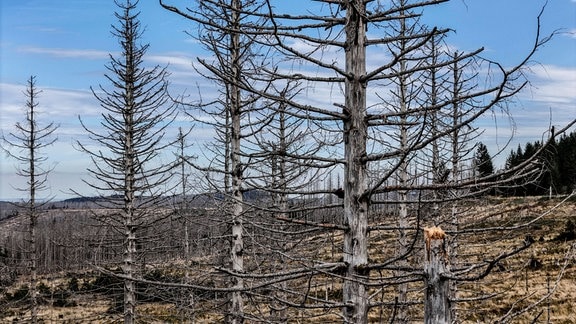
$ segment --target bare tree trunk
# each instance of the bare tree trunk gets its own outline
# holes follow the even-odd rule
[[[36,208],[34,202],[34,190],[31,190],[30,213],[29,233],[30,247],[30,283],[29,292],[30,296],[31,318],[31,323],[37,323],[38,309],[38,304],[37,297],[38,293],[37,284],[37,265],[38,261],[37,250],[37,215]],[[32,180],[35,177],[31,177]],[[30,187],[33,187],[32,183]]]
[[[233,271],[237,273],[244,273],[243,254],[243,197],[241,189],[242,187],[242,167],[240,157],[241,149],[240,145],[241,133],[241,108],[242,106],[240,89],[238,85],[241,81],[240,50],[240,34],[236,32],[231,35],[230,44],[230,54],[232,66],[232,77],[234,81],[230,88],[231,133],[230,143],[231,157],[232,185],[233,210],[232,211],[232,238],[230,255],[232,264]],[[229,322],[234,324],[243,322],[243,300],[241,291],[236,291],[231,293],[230,318]],[[239,30],[239,25],[241,5],[240,0],[232,0],[232,30]],[[233,287],[240,290],[244,288],[243,278],[235,277]]]
[[[31,323],[37,323],[37,313],[38,309],[37,294],[37,244],[36,239],[37,215],[37,211],[35,203],[36,189],[37,184],[36,179],[35,162],[36,136],[34,110],[35,103],[34,102],[35,97],[34,88],[34,80],[32,77],[29,82],[30,86],[29,92],[30,92],[29,117],[30,137],[29,154],[30,158],[29,161],[29,192],[30,196],[29,207],[29,235],[31,251],[30,280],[30,286],[29,291],[31,303]]]
[[[343,288],[343,301],[346,305],[343,313],[346,323],[367,323],[368,297],[366,289],[361,277],[369,275],[364,269],[368,262],[367,235],[367,223],[369,209],[367,162],[362,159],[366,156],[367,134],[366,109],[366,81],[362,79],[366,73],[366,50],[365,46],[366,28],[364,19],[365,13],[365,3],[361,1],[349,1],[346,15],[347,21],[346,32],[348,43],[346,49],[346,71],[350,74],[345,83],[345,109],[344,113],[348,115],[344,122],[345,175],[344,192],[344,221],[349,230],[344,233],[343,259],[347,266],[346,277]]]
[[[279,141],[277,149],[278,156],[274,155],[272,158],[272,187],[279,192],[274,193],[274,200],[275,208],[279,211],[277,215],[282,218],[288,217],[287,189],[287,177],[288,173],[286,159],[287,148],[288,148],[286,129],[286,116],[285,112],[286,108],[286,104],[280,104],[278,111],[278,123]],[[279,323],[286,323],[288,318],[286,312],[286,307],[280,303],[276,303],[271,308],[271,316],[273,320]],[[286,282],[280,283],[281,289],[274,293],[279,300],[286,300],[286,290],[287,286]],[[277,266],[278,271],[285,271],[285,256],[280,252],[277,262]]]
[[[425,314],[424,319],[426,324],[451,324],[450,288],[448,279],[443,276],[449,272],[448,256],[445,246],[445,232],[438,227],[424,228],[425,240],[425,264],[424,269],[426,290],[425,303]]]
[[[135,309],[136,305],[135,286],[134,281],[130,280],[134,277],[135,268],[134,264],[136,252],[135,218],[135,196],[134,191],[135,173],[135,152],[133,134],[134,123],[133,118],[134,108],[133,89],[134,85],[130,82],[126,82],[126,107],[125,120],[124,175],[124,221],[126,241],[124,260],[124,273],[128,279],[124,281],[124,322],[127,324],[134,323],[135,319]],[[130,49],[126,51],[126,62],[132,62],[132,58],[133,52],[131,48],[131,42],[126,42]],[[135,67],[127,64],[127,68],[131,70]]]
[[[460,166],[462,163],[461,158],[462,152],[461,143],[467,139],[460,137],[461,130],[456,127],[461,121],[460,112],[461,114],[461,107],[459,101],[455,101],[452,105],[452,127],[456,129],[452,132],[451,145],[451,159],[452,169],[451,171],[454,182],[461,181],[462,173]],[[452,97],[456,98],[462,95],[460,88],[462,87],[460,77],[461,72],[457,59],[458,55],[455,51],[453,58],[454,62],[452,68],[453,78]],[[452,230],[457,231],[459,230],[459,203],[457,199],[452,203],[451,220]],[[458,241],[457,237],[453,237],[450,241],[449,250],[450,259],[455,265],[458,261]],[[450,297],[454,299],[457,298],[458,286],[458,282],[454,280],[450,282]],[[458,320],[457,316],[456,309],[452,310],[451,318],[456,321]]]
[[[136,253],[136,243],[135,245],[136,237],[134,231],[133,217],[128,210],[127,212],[125,225],[126,245],[125,250],[123,271],[126,278],[124,281],[124,323],[130,324],[135,322],[135,310],[136,304],[135,287],[134,280],[133,282],[135,268],[134,263],[134,257]]]
[[[407,254],[409,247],[409,240],[407,236],[407,228],[409,228],[408,207],[408,195],[406,190],[403,190],[398,193],[400,203],[398,207],[399,211],[398,220],[398,224],[400,231],[398,240],[399,248],[398,254],[402,256]],[[404,76],[400,76],[400,80],[399,85],[400,89],[400,112],[402,113],[400,135],[400,149],[407,152],[408,148],[408,135],[406,114],[408,113],[406,93],[407,89],[406,81]],[[405,283],[398,286],[398,293],[399,309],[397,319],[399,323],[406,323],[408,319],[407,307],[405,303],[407,302],[408,284]],[[405,157],[400,157],[404,159],[400,164],[398,171],[399,173],[399,184],[402,188],[407,186],[409,177],[408,169],[409,165]],[[406,70],[405,61],[401,60],[401,72]],[[401,264],[407,267],[407,260],[400,260]]]
[[[184,259],[187,265],[189,261],[190,251],[188,215],[188,200],[186,196],[187,190],[186,160],[185,151],[186,145],[185,138],[186,134],[183,133],[182,128],[179,128],[178,139],[177,143],[178,143],[180,166],[180,176],[181,196],[180,207],[181,205],[180,217],[182,217],[184,222],[184,240],[183,244],[184,246]],[[189,273],[189,269],[186,267],[186,278],[188,278]]]
[[[400,133],[399,135],[400,149],[405,155],[409,151],[408,136],[408,113],[409,115],[408,81],[405,74],[400,74],[398,82],[399,92],[399,107],[401,115],[400,120]],[[398,225],[400,229],[398,238],[399,250],[398,252],[399,256],[404,256],[404,260],[400,260],[400,264],[405,267],[408,267],[408,262],[405,258],[409,251],[409,239],[407,236],[407,229],[410,225],[408,211],[408,192],[405,190],[398,192],[399,202],[399,206]],[[408,283],[399,284],[397,290],[399,306],[397,318],[397,323],[408,323],[408,311],[406,303],[408,299]],[[401,156],[401,160],[398,170],[399,183],[400,187],[407,187],[409,179],[409,164],[406,156]],[[399,63],[399,72],[403,73],[409,69],[406,60],[401,59]],[[400,19],[400,31],[403,36],[407,35],[406,19]],[[400,40],[399,50],[405,51],[407,46],[406,40]],[[403,7],[405,5],[402,1],[399,6]],[[405,12],[401,10],[402,16]]]
[[[180,166],[180,185],[181,189],[179,205],[179,217],[183,222],[183,229],[184,233],[183,244],[183,257],[185,264],[184,282],[188,284],[191,282],[190,273],[190,219],[189,221],[190,213],[187,194],[188,175],[186,173],[186,165],[187,161],[190,157],[185,155],[185,149],[187,148],[185,136],[190,133],[184,133],[180,126],[177,139],[178,149],[178,154]],[[181,298],[186,299],[180,303],[182,310],[182,316],[181,320],[187,319],[188,320],[194,322],[193,314],[194,304],[194,293],[190,290],[189,293]]]

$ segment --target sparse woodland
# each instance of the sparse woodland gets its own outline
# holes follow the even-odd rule
[[[450,47],[450,26],[427,26],[420,21],[429,6],[441,6],[445,0],[421,1],[398,0],[390,1],[319,0],[284,13],[270,0],[159,1],[158,10],[167,10],[190,21],[189,35],[210,54],[191,63],[217,90],[215,97],[169,94],[166,68],[145,66],[147,45],[140,45],[141,32],[137,1],[118,1],[114,30],[122,55],[111,57],[106,76],[110,82],[92,90],[102,109],[99,128],[81,120],[91,142],[76,144],[90,159],[88,183],[99,195],[46,203],[29,217],[30,204],[2,205],[0,248],[1,321],[22,321],[159,323],[172,322],[207,323],[519,323],[540,322],[573,323],[576,278],[574,177],[557,177],[569,157],[551,159],[555,150],[574,151],[569,132],[575,121],[543,131],[546,139],[524,150],[513,151],[504,168],[495,169],[476,122],[496,110],[515,116],[509,104],[528,83],[524,73],[539,48],[554,35],[534,34],[533,47],[517,65],[508,67],[482,57],[482,43],[474,52],[459,52]],[[186,115],[191,123],[172,140],[166,134],[177,114]],[[195,143],[192,127],[214,129],[213,142]],[[526,197],[534,186],[548,189],[544,196]],[[324,92],[330,93],[331,103],[318,100]],[[203,152],[198,157],[191,153],[192,147]],[[24,155],[22,163],[35,159]]]

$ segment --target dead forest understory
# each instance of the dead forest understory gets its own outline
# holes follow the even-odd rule
[[[449,260],[453,272],[484,262],[484,267],[470,273],[480,276],[489,265],[492,270],[483,280],[457,283],[451,288],[457,291],[453,306],[458,323],[494,322],[520,311],[510,322],[517,323],[575,323],[576,301],[576,261],[573,251],[575,247],[576,200],[572,198],[560,204],[561,198],[532,197],[528,198],[501,198],[485,197],[462,204],[461,224],[474,224],[474,228],[509,228],[524,224],[529,225],[511,230],[466,233],[466,225],[462,225],[457,236],[447,233],[447,241],[457,240],[456,260]],[[181,219],[172,216],[153,232],[140,234],[148,240],[137,247],[140,257],[137,287],[137,321],[143,323],[189,322],[223,322],[226,316],[229,280],[225,221],[219,221],[217,211],[204,208],[196,210],[190,218],[191,226],[186,236]],[[245,322],[333,323],[341,321],[342,276],[338,275],[343,235],[336,232],[283,222],[282,233],[290,233],[290,240],[274,242],[276,236],[258,229],[267,219],[262,215],[254,216],[246,232],[251,239],[245,246],[245,273],[260,275],[245,278]],[[54,208],[45,210],[39,221],[39,320],[45,322],[79,322],[106,323],[122,321],[122,279],[114,276],[121,271],[121,252],[104,234],[107,230],[92,220],[88,209]],[[15,216],[0,221],[0,264],[0,322],[22,322],[29,318],[27,263],[25,255],[25,217]],[[423,322],[423,300],[425,287],[418,268],[422,269],[424,244],[421,227],[409,233],[415,250],[407,265],[415,270],[399,276],[395,271],[385,267],[369,270],[370,323],[392,323],[397,313],[396,284],[403,279],[408,285],[408,304],[404,305],[411,323]],[[397,237],[393,231],[373,230],[370,234],[369,258],[372,264],[384,264],[394,255]],[[293,279],[271,283],[274,274],[315,266],[307,260],[324,261],[328,266],[298,276],[295,271]],[[338,224],[334,220],[337,215],[311,213],[304,218],[306,222]],[[492,262],[501,255],[523,246],[527,242],[532,243],[530,247],[499,262]],[[375,224],[386,224],[386,210],[371,213]],[[161,282],[167,285],[157,285],[150,282]],[[291,253],[278,253],[282,249]]]

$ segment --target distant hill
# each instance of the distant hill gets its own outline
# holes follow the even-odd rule
[[[122,195],[114,195],[106,197],[93,196],[89,197],[75,197],[62,200],[51,201],[43,206],[47,209],[82,209],[99,208],[110,199],[117,200],[122,200]],[[166,205],[172,205],[179,204],[185,197],[190,207],[213,207],[215,203],[224,200],[225,196],[223,193],[215,192],[183,196],[177,195],[169,197],[165,197],[165,201]],[[14,202],[0,201],[0,220],[16,216],[18,215],[18,207]],[[245,201],[250,202],[260,201],[268,199],[270,195],[266,192],[261,190],[249,190],[243,193],[243,197]]]
[[[18,210],[17,212],[18,207],[12,202],[2,201],[0,201],[0,220],[2,220],[17,216],[18,214]]]

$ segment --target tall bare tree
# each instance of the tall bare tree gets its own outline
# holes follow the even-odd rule
[[[191,104],[198,109],[190,110],[190,114],[194,119],[201,115],[208,116],[212,120],[204,123],[213,126],[217,134],[216,145],[207,149],[215,155],[210,158],[209,167],[202,165],[195,165],[198,169],[217,176],[210,177],[208,191],[216,191],[224,195],[222,208],[229,218],[226,222],[230,227],[229,237],[230,242],[229,257],[232,274],[231,278],[232,282],[226,321],[232,323],[240,323],[244,321],[244,280],[242,275],[245,271],[244,257],[248,253],[244,236],[248,227],[246,216],[249,211],[244,199],[244,193],[248,191],[246,184],[248,161],[252,159],[245,139],[253,136],[270,118],[261,113],[267,104],[263,102],[259,108],[256,103],[258,97],[243,90],[240,85],[256,73],[258,66],[255,62],[258,56],[256,52],[253,39],[247,36],[242,30],[246,24],[255,24],[260,18],[253,19],[245,13],[258,9],[258,1],[228,0],[215,0],[211,1],[198,1],[183,10],[160,1],[165,8],[197,23],[199,27],[198,39],[212,55],[213,59],[198,59],[199,69],[203,75],[218,84],[219,97],[204,103]]]
[[[105,202],[101,205],[111,211],[101,220],[122,235],[124,294],[123,311],[125,323],[133,323],[136,318],[136,291],[133,279],[137,277],[137,266],[144,251],[137,251],[137,246],[144,246],[144,239],[136,236],[162,217],[158,209],[162,204],[168,189],[172,165],[160,162],[158,158],[161,152],[171,143],[163,139],[167,127],[175,117],[175,105],[169,98],[167,91],[168,85],[166,68],[158,66],[148,68],[144,66],[144,56],[149,46],[138,44],[142,34],[137,11],[137,1],[126,0],[125,2],[116,1],[119,10],[114,14],[119,21],[113,28],[112,34],[117,37],[122,54],[117,57],[110,55],[110,62],[107,68],[110,73],[106,75],[112,86],[111,91],[102,86],[97,90],[92,90],[102,109],[100,127],[93,128],[81,118],[82,125],[97,148],[83,143],[78,143],[81,150],[88,154],[92,159],[93,167],[88,170],[93,179],[85,181],[91,188],[97,190]]]
[[[28,221],[28,247],[29,263],[28,270],[30,274],[29,288],[31,319],[32,323],[38,323],[38,289],[37,285],[38,249],[38,239],[37,234],[38,218],[42,212],[42,207],[49,203],[51,199],[37,199],[40,193],[48,189],[48,181],[47,177],[52,168],[46,168],[45,163],[48,159],[43,150],[54,143],[56,139],[53,135],[58,126],[53,123],[43,125],[38,122],[38,97],[41,91],[36,88],[36,77],[32,76],[28,79],[26,89],[24,93],[27,99],[26,104],[25,121],[16,123],[14,132],[8,133],[8,137],[2,136],[3,141],[8,145],[3,148],[6,153],[21,164],[17,171],[18,175],[26,179],[27,187],[17,188],[18,190],[27,194],[27,200],[20,206],[24,208]]]

